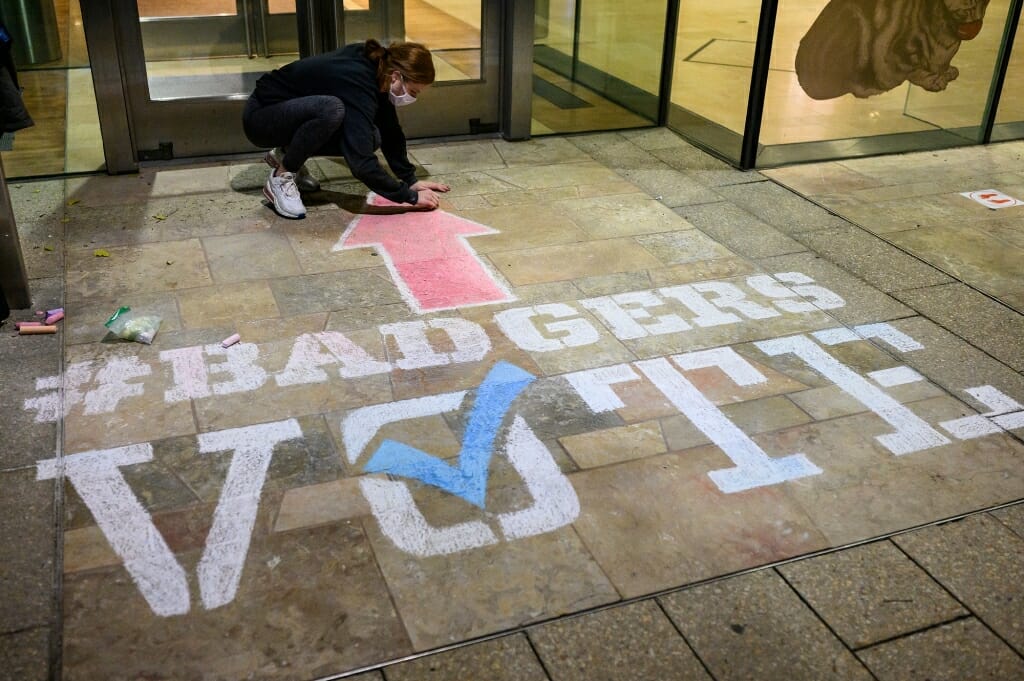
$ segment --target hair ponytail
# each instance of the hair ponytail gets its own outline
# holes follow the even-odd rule
[[[433,84],[435,77],[435,71],[430,51],[422,44],[410,42],[391,43],[387,48],[375,39],[371,38],[365,41],[364,52],[367,58],[377,63],[377,78],[381,91],[387,90],[387,81],[393,71],[398,70],[408,81],[423,85]]]

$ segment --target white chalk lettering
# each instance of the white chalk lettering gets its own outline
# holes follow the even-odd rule
[[[126,357],[114,357],[108,360],[105,366],[96,373],[95,381],[100,385],[86,394],[84,400],[85,405],[84,414],[95,414],[113,412],[121,400],[143,394],[144,388],[142,384],[126,382],[130,379],[151,375],[152,368],[135,356]]]
[[[520,348],[527,351],[544,352],[559,350],[571,347],[579,347],[595,343],[600,339],[599,332],[587,321],[579,317],[579,313],[575,308],[563,303],[552,303],[523,308],[517,308],[500,312],[495,315],[495,321],[508,338]],[[550,338],[542,334],[530,319],[541,316],[548,316],[567,321],[548,322],[543,327],[549,334],[562,333],[560,337]]]
[[[913,412],[830,355],[807,336],[791,336],[782,338],[758,342],[754,344],[769,356],[792,354],[798,357],[819,373],[830,380],[896,429],[895,433],[880,435],[876,439],[895,455],[902,455],[946,444],[950,441]]]
[[[70,408],[84,399],[84,395],[80,388],[91,381],[93,374],[93,361],[71,363],[66,368],[63,376],[54,376],[38,378],[35,387],[37,391],[52,391],[43,395],[26,399],[22,407],[27,411],[36,410],[35,422],[55,422],[65,414]]]
[[[721,491],[728,494],[820,474],[823,472],[800,452],[779,458],[771,458],[688,380],[664,358],[637,362],[636,365],[669,400],[684,415],[733,461],[735,468],[710,471],[709,476]],[[739,385],[747,385],[765,380],[756,369],[728,348],[680,355],[672,358],[681,366],[693,369],[708,366],[718,366]]]
[[[208,383],[208,373],[202,347],[198,346],[188,347],[164,351],[159,354],[160,362],[170,362],[174,384],[172,388],[165,391],[164,397],[165,403],[171,403],[208,397],[211,393]]]
[[[318,333],[304,334],[295,340],[285,368],[274,377],[278,386],[285,386],[324,382],[328,380],[328,376],[320,367],[331,365],[338,365],[338,375],[344,378],[365,376],[391,372],[391,364],[374,359],[365,351],[340,332],[327,331]],[[320,348],[326,348],[328,352],[322,352]]]
[[[671,297],[679,301],[697,315],[690,321],[701,327],[709,327],[736,323],[741,321],[740,317],[730,312],[724,312],[714,305],[707,301],[693,285],[681,285],[658,290],[663,295]]]
[[[490,340],[485,331],[479,325],[464,319],[450,318],[432,320],[428,322],[418,321],[402,322],[380,326],[380,334],[393,337],[402,357],[395,362],[396,367],[402,369],[414,369],[480,360],[490,351],[491,345]],[[455,345],[455,351],[450,353],[437,352],[431,344],[428,335],[428,329],[435,329],[444,331]]]
[[[95,519],[111,547],[122,560],[126,569],[153,612],[161,616],[186,614],[190,608],[190,596],[185,572],[153,523],[152,519],[128,485],[119,467],[147,462],[153,459],[152,446],[148,443],[103,450],[96,450],[69,455],[63,458],[40,461],[37,465],[37,480],[54,479],[64,473]]]
[[[639,291],[581,300],[580,304],[594,311],[606,322],[614,335],[621,340],[634,339],[652,335],[659,335],[684,331],[693,328],[678,315],[672,314],[654,316],[645,308],[654,308],[664,306],[665,302],[649,291]],[[654,319],[656,321],[640,324],[638,320]]]
[[[235,596],[250,543],[262,489],[275,446],[282,442],[303,437],[296,419],[282,421],[202,434],[198,436],[199,452],[205,454],[227,451],[234,452],[202,556],[197,569],[202,600],[206,609],[213,609],[231,602]]]
[[[778,311],[765,307],[747,299],[745,294],[740,288],[729,282],[702,282],[691,284],[695,290],[702,293],[709,292],[717,293],[718,297],[709,301],[721,309],[733,309],[750,319],[763,319],[780,316]]]

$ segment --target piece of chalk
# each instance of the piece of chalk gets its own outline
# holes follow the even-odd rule
[[[240,335],[236,333],[228,337],[221,341],[222,347],[226,348],[240,341]]]
[[[24,326],[19,329],[19,333],[22,335],[49,334],[53,334],[57,332],[57,327],[53,325],[41,325],[37,326]]]
[[[46,317],[45,322],[47,325],[51,325],[58,321],[62,320],[64,317],[64,313],[62,309],[53,313]]]
[[[59,307],[51,310],[47,310],[46,313],[47,316],[51,316],[59,312],[61,313],[65,312],[63,307]]]
[[[40,317],[44,317],[48,314],[44,311],[38,310],[35,312],[35,316]]]
[[[35,321],[19,321],[14,324],[15,328],[18,329],[29,326],[41,326],[43,322]]]

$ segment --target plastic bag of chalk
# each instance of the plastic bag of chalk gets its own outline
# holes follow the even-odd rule
[[[155,315],[142,315],[132,312],[131,307],[121,307],[105,322],[105,327],[119,338],[151,345],[163,319]]]

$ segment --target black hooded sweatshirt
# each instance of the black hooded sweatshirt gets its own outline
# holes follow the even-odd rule
[[[394,107],[386,92],[379,92],[377,77],[377,62],[367,58],[363,43],[355,43],[332,52],[301,59],[261,76],[256,85],[254,96],[265,106],[299,97],[315,95],[333,95],[343,101],[345,113],[340,136],[343,155],[354,176],[378,194],[391,201],[416,204],[418,196],[410,187],[417,182],[415,169],[408,159],[406,141]],[[398,181],[382,168],[374,152],[374,126],[380,131],[382,152]]]

